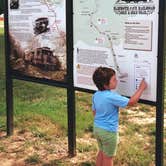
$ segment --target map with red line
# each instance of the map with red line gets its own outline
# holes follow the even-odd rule
[[[118,83],[118,91],[122,94],[128,96],[132,95],[138,87],[141,80],[144,79],[148,82],[148,88],[143,95],[142,99],[148,99],[155,101],[156,93],[152,87],[156,87],[156,73],[157,61],[156,57],[157,53],[158,31],[158,0],[136,1],[112,0],[74,0],[74,76],[74,86],[92,90],[97,90],[92,79],[92,74],[98,66],[104,66],[113,68],[116,72]]]

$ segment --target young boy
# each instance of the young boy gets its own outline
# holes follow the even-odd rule
[[[118,141],[118,132],[119,118],[118,111],[119,107],[122,107],[131,106],[138,102],[139,99],[143,92],[147,87],[147,83],[143,79],[139,87],[132,97],[130,99],[126,97],[122,96],[117,93],[112,91],[112,90],[116,88],[117,84],[117,81],[115,72],[113,69],[105,67],[100,67],[95,70],[95,71],[93,75],[93,80],[98,90],[93,96],[92,99],[92,106],[94,117],[94,134],[97,140],[99,148],[99,152],[98,153],[96,162],[96,166],[113,166],[113,158],[116,154],[117,147]]]

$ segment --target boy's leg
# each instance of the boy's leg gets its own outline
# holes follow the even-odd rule
[[[100,150],[98,153],[96,161],[96,166],[102,166],[103,160],[103,152]]]
[[[118,141],[118,133],[106,131],[106,130],[98,128],[94,128],[94,133],[98,143],[99,149],[102,152],[98,153],[98,154],[96,162],[96,166],[113,166],[113,157],[110,156],[115,156],[116,154],[117,145]]]
[[[106,155],[104,153],[102,154],[103,158],[103,164],[102,162],[103,166],[113,166],[113,157],[110,157]]]

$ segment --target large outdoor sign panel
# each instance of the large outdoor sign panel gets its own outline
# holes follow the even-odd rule
[[[8,0],[8,15],[9,27],[10,49],[10,59],[13,70],[23,75],[37,78],[53,80],[60,81],[65,81],[66,69],[66,0]]]
[[[157,63],[158,41],[158,20],[159,0],[139,0],[135,1],[131,0],[75,0],[74,3],[74,86],[86,89],[96,90],[92,80],[92,74],[98,66],[105,66],[114,68],[116,70],[118,81],[118,90],[122,95],[131,96],[139,86],[140,81],[144,78],[148,84],[148,89],[143,93],[142,99],[155,102],[156,101]]]

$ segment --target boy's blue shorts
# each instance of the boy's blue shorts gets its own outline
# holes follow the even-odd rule
[[[94,135],[97,140],[99,148],[99,150],[101,150],[106,155],[109,157],[115,156],[116,155],[117,147],[119,140],[119,136],[118,132],[113,132],[107,131],[103,129],[95,127],[94,128]]]

